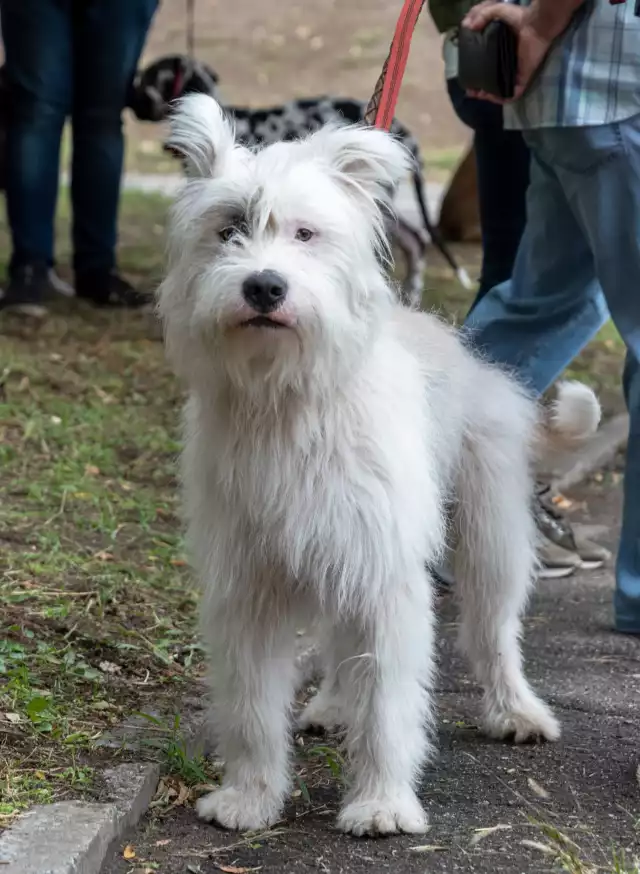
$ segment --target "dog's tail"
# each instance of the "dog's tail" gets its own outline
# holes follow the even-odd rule
[[[601,418],[601,408],[598,400],[592,389],[578,381],[567,381],[558,383],[556,390],[556,398],[544,411],[541,430],[540,449],[565,450],[575,448],[596,432]]]
[[[465,269],[458,264],[455,258],[446,244],[439,230],[431,221],[429,214],[424,192],[423,179],[423,175],[420,169],[415,168],[412,175],[414,188],[421,215],[427,232],[436,247],[441,253],[456,275],[461,284],[468,289],[472,289],[474,285]]]

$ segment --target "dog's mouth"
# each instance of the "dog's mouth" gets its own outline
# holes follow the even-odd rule
[[[252,327],[259,328],[282,329],[289,327],[289,326],[278,320],[271,318],[268,316],[261,315],[249,319],[241,323],[241,327],[245,328]]]

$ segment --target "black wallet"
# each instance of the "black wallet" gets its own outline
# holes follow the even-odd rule
[[[459,58],[458,76],[460,84],[465,90],[483,91],[505,100],[513,97],[516,84],[518,53],[518,42],[516,33],[502,21],[492,21],[480,32],[460,26],[457,37]]]

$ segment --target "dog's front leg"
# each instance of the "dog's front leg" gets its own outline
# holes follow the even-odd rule
[[[340,681],[348,704],[347,721],[347,747],[351,769],[351,787],[338,820],[341,829],[359,836],[398,833],[423,833],[427,827],[427,819],[414,788],[429,748],[428,729],[431,713],[430,689],[433,664],[433,621],[431,603],[431,584],[422,570],[416,570],[413,581],[399,580],[389,589],[388,597],[359,628],[352,627],[345,630],[352,654],[339,665]]]
[[[269,826],[279,819],[289,784],[288,762],[289,744],[289,716],[295,681],[295,632],[281,617],[248,615],[247,604],[238,604],[235,608],[211,609],[208,633],[212,657],[212,726],[219,753],[225,764],[225,773],[221,788],[199,799],[197,809],[199,816],[231,829],[252,830]]]

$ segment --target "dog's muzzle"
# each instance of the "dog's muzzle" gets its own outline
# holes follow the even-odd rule
[[[277,309],[285,300],[288,288],[287,280],[273,269],[251,273],[244,281],[242,287],[242,293],[247,304],[258,313],[267,314]]]

